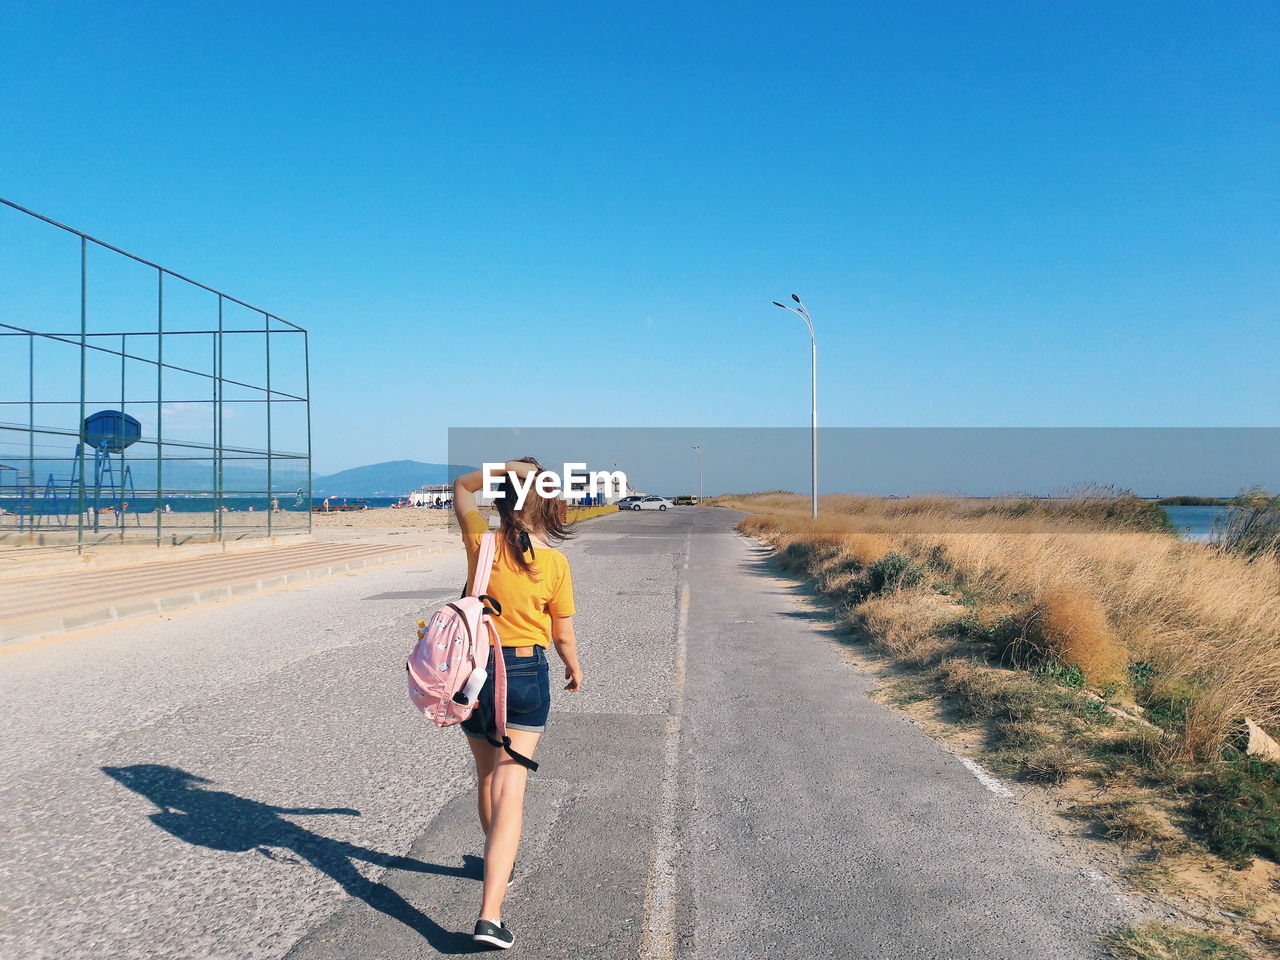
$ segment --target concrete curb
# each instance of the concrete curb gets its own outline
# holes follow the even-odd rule
[[[262,576],[258,578],[191,590],[181,590],[144,600],[133,599],[92,609],[36,617],[0,625],[0,647],[57,634],[115,623],[152,615],[170,613],[194,606],[251,595],[275,588],[290,586],[339,574],[416,559],[441,553],[441,547],[434,545],[426,545],[373,556],[322,564],[312,568]]]

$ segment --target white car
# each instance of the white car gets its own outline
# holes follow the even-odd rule
[[[648,496],[631,503],[631,510],[655,510],[664,511],[673,505],[671,500],[662,497],[654,496]]]

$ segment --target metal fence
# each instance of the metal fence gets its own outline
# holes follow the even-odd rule
[[[310,397],[307,331],[266,311],[0,198],[0,554],[40,547],[73,550],[109,543],[175,544],[309,532],[311,526]]]

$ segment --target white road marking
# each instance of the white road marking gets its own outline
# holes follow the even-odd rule
[[[690,593],[687,581],[680,585],[675,641],[675,654],[672,700],[664,731],[664,769],[654,833],[654,854],[647,885],[643,932],[639,955],[642,960],[672,960],[675,954],[675,904],[676,896],[675,855],[675,810],[686,669],[686,639]],[[687,533],[683,569],[687,570],[691,535]]]
[[[1005,797],[1010,797],[1014,796],[1013,792],[978,763],[966,757],[960,756],[959,760],[989,791],[998,796]]]

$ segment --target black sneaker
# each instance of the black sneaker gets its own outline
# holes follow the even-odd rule
[[[514,945],[514,935],[505,924],[496,924],[487,920],[478,918],[472,938],[474,942],[487,944],[498,949],[507,949]]]

